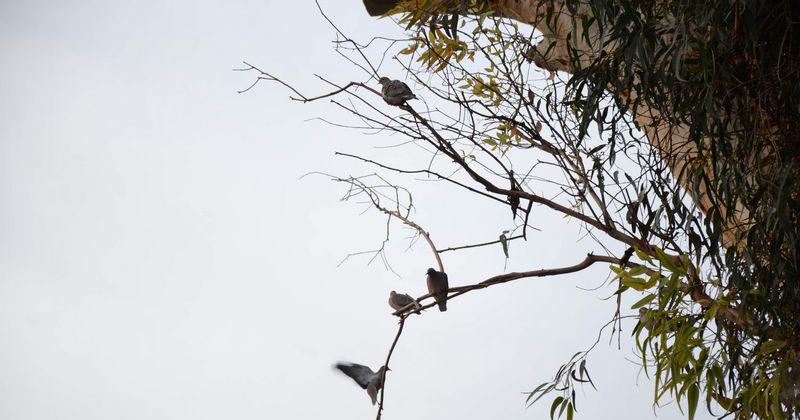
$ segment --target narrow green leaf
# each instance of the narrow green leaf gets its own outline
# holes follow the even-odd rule
[[[551,420],[554,419],[555,410],[557,409],[559,405],[564,399],[562,396],[558,396],[560,397],[555,398],[551,406],[550,412],[550,416]]]
[[[693,420],[694,418],[698,402],[699,393],[699,389],[696,383],[692,383],[692,384],[689,388],[687,393],[688,413],[689,420]]]
[[[657,295],[652,294],[648,294],[643,298],[638,301],[631,306],[631,309],[637,309],[646,305],[652,301],[656,296]]]
[[[785,346],[787,342],[780,340],[769,340],[769,341],[762,343],[759,347],[758,353],[764,355],[762,354],[767,354],[779,349]]]
[[[507,260],[509,258],[508,245],[508,239],[505,234],[505,232],[498,236],[503,250],[503,252]]]

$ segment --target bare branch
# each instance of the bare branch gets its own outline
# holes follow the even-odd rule
[[[406,316],[401,315],[400,318],[398,330],[391,345],[386,358],[384,365],[388,368],[391,357],[401,335],[402,334],[406,318]],[[380,420],[384,405],[385,392],[386,384],[386,369],[384,369],[383,374],[382,381],[382,385],[380,395],[379,404],[376,417],[376,420]]]
[[[475,284],[458,287],[452,287],[448,290],[453,293],[446,297],[448,301],[471,291],[482,289],[495,285],[525,278],[538,277],[545,277],[571,273],[583,270],[598,262],[604,262],[614,264],[619,264],[621,260],[614,257],[589,254],[584,260],[577,264],[571,266],[551,269],[542,269],[523,272],[515,272],[498,275]],[[430,294],[425,294],[416,299],[419,302],[432,297]],[[431,307],[436,306],[435,302],[421,306],[420,310],[424,310]],[[400,315],[402,311],[396,311],[394,315]]]
[[[487,242],[476,244],[460,246],[447,248],[446,249],[438,250],[438,252],[442,253],[450,251],[453,251],[465,249],[481,247],[499,243],[503,242],[499,238],[498,240]],[[518,235],[506,239],[507,242],[518,239],[524,238],[524,235]]]

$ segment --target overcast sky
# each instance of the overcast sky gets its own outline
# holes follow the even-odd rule
[[[412,232],[395,225],[388,257],[399,277],[361,258],[336,267],[347,253],[375,248],[383,238],[385,219],[356,204],[338,201],[344,190],[321,177],[298,178],[310,171],[359,175],[375,170],[334,156],[337,149],[418,167],[414,156],[375,148],[398,140],[329,126],[311,119],[320,115],[343,121],[347,116],[326,102],[306,105],[288,101],[286,91],[266,84],[240,96],[253,76],[231,71],[245,59],[316,93],[324,89],[312,73],[323,73],[335,81],[350,81],[355,70],[331,50],[332,32],[310,1],[0,1],[0,327],[0,418],[11,420],[56,419],[370,419],[375,415],[366,393],[329,367],[339,359],[380,366],[398,324],[385,302],[390,289],[422,295],[426,268],[435,264],[423,242],[407,250]],[[524,280],[472,293],[450,303],[448,312],[431,311],[409,320],[390,367],[384,419],[547,419],[549,400],[526,409],[524,392],[545,381],[574,353],[588,347],[615,310],[608,286],[589,292],[607,278],[608,268],[599,266],[579,273],[553,278]],[[638,419],[654,417],[651,383],[631,361],[630,321],[625,326],[621,351],[604,339],[587,364],[599,390],[586,389],[578,402],[579,419]],[[415,191],[416,221],[427,227],[441,247],[494,239],[510,222],[508,210],[446,186],[394,177]],[[598,246],[579,235],[579,224],[538,208],[531,222],[540,229],[525,246],[513,245],[507,271],[573,265]],[[505,271],[502,252],[495,247],[444,256],[452,285],[468,284]],[[398,31],[390,21],[369,19],[358,0],[328,0],[321,2],[332,18],[355,37]],[[656,411],[661,419],[683,418],[674,403]]]

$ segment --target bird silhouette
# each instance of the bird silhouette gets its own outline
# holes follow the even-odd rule
[[[439,310],[443,312],[447,310],[446,304],[448,291],[449,287],[447,274],[443,272],[439,272],[432,268],[427,269],[427,285],[429,293],[433,296],[438,305]]]
[[[511,194],[507,197],[507,201],[511,208],[512,213],[512,217],[515,218],[520,205],[520,200],[519,196]],[[510,187],[510,191],[520,192],[521,190],[518,185],[515,179],[513,170],[510,170],[509,173]]]
[[[405,104],[405,102],[411,99],[416,99],[416,97],[408,86],[404,82],[397,80],[392,80],[386,77],[380,77],[379,82],[382,86],[381,94],[385,102],[391,105],[398,106]]]

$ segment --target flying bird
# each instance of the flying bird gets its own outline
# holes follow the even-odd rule
[[[448,285],[448,278],[447,274],[443,272],[439,272],[432,268],[427,269],[427,285],[429,293],[433,296],[438,305],[439,310],[443,312],[447,310],[446,303],[449,286]]]
[[[408,306],[413,304],[417,311],[418,314],[419,303],[408,294],[400,294],[394,291],[390,291],[390,296],[388,302],[391,307],[396,311],[398,311]]]
[[[386,103],[391,105],[398,106],[405,104],[405,102],[411,99],[416,99],[416,97],[408,86],[404,82],[397,80],[392,80],[386,77],[380,77],[379,82],[382,86],[382,91],[381,89],[382,96]]]
[[[374,406],[377,401],[377,394],[383,386],[385,372],[389,370],[386,366],[382,366],[377,372],[373,372],[369,367],[359,364],[344,362],[339,362],[333,366],[342,372],[346,375],[354,380],[361,388],[366,390]]]

